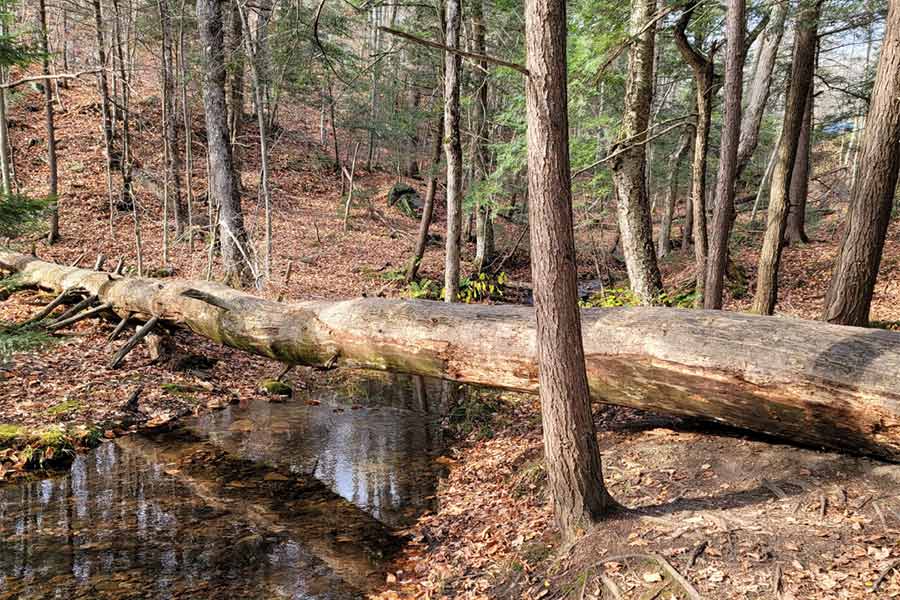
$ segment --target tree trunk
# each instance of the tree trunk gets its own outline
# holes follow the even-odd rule
[[[49,218],[49,231],[47,237],[48,244],[52,244],[59,240],[58,184],[58,172],[56,150],[56,136],[54,120],[53,94],[50,80],[46,78],[43,82],[46,127],[47,137],[47,154],[49,171],[48,194],[52,202]],[[39,28],[40,44],[42,55],[42,73],[45,77],[50,75],[50,61],[46,7],[46,0],[39,0]]]
[[[817,26],[822,0],[804,0],[797,18],[790,86],[788,91],[778,157],[772,174],[766,230],[760,255],[757,273],[757,284],[752,309],[755,313],[768,315],[773,313],[777,299],[777,277],[786,222],[789,186],[796,156],[799,138],[808,94],[813,79],[817,38]]]
[[[103,15],[100,0],[92,0],[93,13],[97,46],[98,63],[99,69],[97,77],[101,106],[102,129],[106,162],[105,171],[110,214],[109,219],[110,233],[113,234],[113,227],[115,211],[115,204],[112,185],[112,174],[114,154],[113,145],[113,133],[109,89],[107,75],[107,61],[106,48],[103,29]]]
[[[240,150],[237,142],[241,134],[245,96],[244,72],[245,68],[242,41],[244,34],[240,12],[240,0],[230,0],[227,43],[228,53],[226,59],[226,76],[229,86],[229,94],[227,102],[229,137],[232,148],[232,159],[236,174],[239,170]]]
[[[416,279],[418,270],[426,248],[428,233],[432,219],[442,150],[442,136],[444,128],[443,113],[441,113],[438,118],[434,133],[432,151],[432,160],[429,168],[428,181],[416,244],[415,249],[407,270],[406,281],[410,282]]]
[[[405,153],[405,162],[403,172],[406,177],[413,178],[420,178],[420,172],[418,159],[419,145],[419,138],[417,125],[418,117],[421,101],[421,95],[417,86],[417,82],[413,81],[410,85],[409,96],[409,107],[413,115],[407,142],[408,146]]]
[[[876,281],[897,185],[900,166],[900,4],[891,1],[888,14],[866,127],[859,151],[862,163],[866,166],[867,177],[858,178],[851,192],[850,207],[847,224],[825,303],[824,319],[834,323],[853,325],[867,325],[873,292]]]
[[[614,186],[616,191],[618,221],[622,246],[631,288],[643,305],[658,303],[663,290],[661,277],[653,245],[649,198],[647,193],[646,172],[646,146],[641,138],[647,136],[652,99],[655,26],[648,24],[655,12],[655,0],[633,0],[629,29],[632,36],[637,36],[628,53],[628,74],[621,134],[629,146],[618,155],[612,164]]]
[[[187,211],[182,193],[181,176],[182,163],[178,135],[175,86],[176,82],[175,69],[175,62],[173,58],[173,49],[169,0],[158,0],[162,38],[162,55],[161,60],[162,84],[162,91],[165,119],[164,126],[164,143],[166,147],[168,158],[165,167],[165,177],[171,184],[171,197],[176,226],[176,235],[181,236],[187,224]]]
[[[784,243],[788,245],[800,243],[808,243],[809,239],[805,231],[806,208],[811,167],[810,157],[812,145],[812,123],[814,107],[814,94],[813,86],[810,86],[798,143],[798,148],[790,183],[789,192],[789,204]]]
[[[591,309],[581,310],[585,367],[593,400],[672,414],[701,417],[798,442],[900,460],[900,334],[891,331],[837,326],[821,322],[718,311],[692,311],[658,308]],[[22,282],[56,292],[81,287],[121,315],[133,312],[137,322],[158,314],[168,324],[182,326],[217,342],[286,363],[388,370],[531,392],[539,389],[534,309],[508,305],[448,305],[438,302],[360,298],[337,302],[311,301],[284,305],[217,284],[200,281],[137,279],[44,262],[31,256],[0,250],[0,268],[20,273]],[[540,246],[542,256],[564,257],[558,247]],[[572,396],[556,396],[560,411]],[[591,421],[586,414],[576,425],[586,427]],[[540,321],[550,332],[558,330],[550,323]]]
[[[445,52],[444,90],[444,122],[445,132],[444,136],[445,154],[447,162],[447,184],[446,188],[447,222],[445,269],[445,301],[449,303],[456,302],[459,288],[460,255],[462,220],[462,151],[460,135],[460,78],[461,60],[459,55],[453,52]],[[460,0],[446,0],[446,35],[445,42],[449,48],[459,48],[461,16]]]
[[[763,32],[756,58],[754,72],[747,95],[747,102],[742,117],[737,159],[736,179],[740,179],[758,144],[760,127],[769,96],[773,72],[779,48],[782,40],[786,19],[790,6],[789,2],[774,2],[771,9],[769,22]]]
[[[488,146],[488,61],[480,60],[475,71],[474,82],[475,90],[473,108],[473,164],[477,180],[484,181],[489,176],[490,164],[490,154]],[[495,254],[492,209],[490,200],[481,193],[476,208],[476,224],[475,228],[476,242],[475,270],[481,272],[490,262]],[[471,9],[473,36],[473,49],[475,53],[482,55],[486,54],[484,11],[483,0],[472,0]]]
[[[668,168],[669,173],[666,199],[660,226],[657,248],[658,258],[664,258],[671,249],[671,232],[677,198],[678,178],[680,167],[691,146],[693,135],[693,128],[687,128],[675,153],[671,156]]]
[[[710,241],[708,266],[704,297],[704,307],[710,309],[722,308],[725,274],[728,258],[728,245],[735,216],[734,203],[737,167],[737,155],[741,123],[745,27],[745,0],[728,0],[726,19],[726,47],[724,89],[724,110],[723,129],[721,137],[716,192]]]
[[[220,242],[226,281],[233,286],[252,283],[254,279],[250,257],[251,249],[244,226],[238,183],[235,176],[226,114],[224,46],[222,11],[222,0],[197,0],[197,16],[204,63],[203,99],[208,142],[209,178],[209,196],[219,207]]]
[[[691,189],[689,203],[691,210],[692,233],[695,257],[696,303],[702,306],[705,290],[705,284],[707,269],[708,244],[706,218],[706,182],[709,136],[713,104],[716,88],[713,58],[715,47],[710,51],[710,56],[705,56],[689,44],[685,32],[699,1],[694,0],[684,12],[677,23],[673,33],[678,48],[682,56],[692,69],[695,91],[697,116],[691,172]]]
[[[564,540],[571,540],[614,506],[603,482],[600,455],[590,407],[590,394],[586,372],[578,300],[568,142],[566,36],[565,2],[561,0],[527,0],[525,9],[526,63],[530,74],[526,81],[529,216],[534,294],[539,391],[541,402],[545,463],[555,518]]]

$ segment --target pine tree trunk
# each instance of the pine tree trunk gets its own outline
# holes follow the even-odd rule
[[[790,6],[789,2],[774,2],[771,9],[769,22],[762,34],[759,48],[757,52],[753,76],[748,90],[746,106],[743,112],[737,158],[736,178],[739,180],[757,147],[762,120],[769,97],[774,67],[784,31],[786,19]]]
[[[444,91],[444,133],[445,154],[447,161],[447,184],[446,188],[447,222],[444,293],[446,302],[457,302],[459,283],[462,217],[462,151],[460,135],[460,80],[461,60],[458,54],[451,52],[445,52]],[[461,7],[460,0],[446,0],[446,34],[445,43],[452,48],[459,48],[461,17]]]
[[[655,12],[655,0],[635,0],[632,4],[630,31],[636,38],[629,48],[625,104],[621,132],[629,147],[616,157],[612,165],[614,186],[616,191],[619,231],[631,288],[643,305],[657,304],[663,290],[661,277],[653,244],[650,208],[646,179],[646,146],[640,138],[647,136],[652,98],[655,26],[646,26]]]
[[[238,183],[235,177],[226,111],[225,86],[224,37],[222,11],[222,0],[197,0],[197,15],[204,65],[203,92],[204,108],[208,141],[209,179],[210,199],[219,205],[219,234],[226,281],[232,285],[251,284],[254,279],[251,263],[251,251],[244,225]]]
[[[49,217],[49,231],[47,237],[48,244],[52,244],[59,240],[59,219],[58,172],[56,150],[56,135],[54,118],[53,95],[50,78],[43,80],[45,116],[47,139],[47,154],[49,171],[48,194],[52,201],[51,209]],[[42,55],[42,75],[50,76],[50,61],[46,7],[46,0],[39,0],[39,28],[40,44]]]
[[[693,127],[689,127],[685,132],[677,149],[670,159],[668,170],[669,174],[665,204],[661,221],[657,247],[657,254],[659,258],[666,257],[671,249],[671,232],[677,198],[678,174],[682,163],[692,145],[693,133]]]
[[[897,186],[900,167],[900,4],[891,1],[866,126],[859,152],[862,163],[866,165],[867,176],[858,179],[851,192],[850,210],[844,235],[825,302],[824,319],[833,323],[849,325],[868,325],[873,290],[877,279],[883,247]]]
[[[526,59],[529,76],[526,81],[529,214],[535,306],[539,388],[541,397],[544,456],[554,514],[564,540],[572,540],[614,506],[603,483],[600,456],[591,411],[579,314],[568,143],[566,72],[566,18],[564,0],[527,0],[525,9]],[[652,9],[652,0],[646,2]]]
[[[728,258],[728,245],[735,216],[734,203],[737,168],[737,158],[741,121],[745,33],[745,0],[728,0],[726,19],[726,47],[724,89],[724,119],[720,145],[719,164],[716,187],[716,199],[713,210],[713,220],[709,244],[709,256],[703,306],[708,309],[718,309],[722,308],[725,274]]]
[[[812,123],[814,107],[814,94],[813,86],[810,86],[798,143],[798,149],[791,177],[789,192],[789,207],[784,242],[787,245],[810,242],[805,230],[806,209],[811,167],[810,157],[812,145]]]
[[[752,308],[753,312],[766,315],[773,314],[777,300],[777,278],[786,223],[789,187],[797,151],[809,89],[813,80],[817,39],[817,27],[822,0],[804,0],[797,18],[790,88],[787,95],[782,133],[779,143],[778,157],[773,170],[769,199],[767,224],[757,270],[757,284]]]

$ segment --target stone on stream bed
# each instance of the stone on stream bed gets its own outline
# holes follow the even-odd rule
[[[265,379],[260,382],[260,389],[271,397],[271,401],[281,401],[285,398],[291,397],[293,393],[293,389],[291,385],[276,379]]]

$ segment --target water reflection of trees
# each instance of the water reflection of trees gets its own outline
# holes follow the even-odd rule
[[[200,428],[208,432],[211,439],[250,460],[286,465],[295,472],[309,473],[314,469],[316,477],[325,482],[337,493],[361,507],[388,525],[404,525],[428,506],[436,486],[435,455],[443,447],[441,418],[445,411],[446,395],[442,382],[415,377],[398,375],[390,378],[382,377],[361,380],[343,388],[313,390],[308,396],[286,404],[256,402],[243,409],[234,408],[209,415],[200,420]]]
[[[90,590],[89,597],[133,597],[137,589],[145,597],[156,598],[193,590],[235,590],[238,597],[260,597],[259,592],[272,586],[291,590],[304,588],[303,572],[312,573],[322,568],[304,549],[289,540],[268,539],[254,534],[253,528],[224,512],[206,506],[158,464],[153,464],[108,442],[90,454],[77,456],[67,475],[0,488],[0,595],[26,593],[30,597],[72,597],[76,590]],[[241,590],[255,590],[250,596],[241,594]]]

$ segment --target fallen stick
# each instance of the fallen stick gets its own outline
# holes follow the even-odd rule
[[[106,344],[107,345],[113,341],[119,336],[126,326],[132,317],[134,313],[129,312],[122,318],[113,331],[107,339]]]
[[[72,294],[73,290],[64,290],[59,294],[41,310],[28,320],[22,323],[21,326],[25,326],[43,319],[50,314],[53,310],[64,302],[68,296]]]
[[[95,307],[84,311],[66,319],[57,321],[47,327],[48,330],[54,330],[71,325],[82,320],[93,316],[108,310],[112,307],[111,303],[105,303]]]
[[[731,312],[656,308],[584,309],[581,314],[586,367],[593,400],[663,413],[704,418],[800,443],[870,454],[900,462],[900,333],[780,317],[765,317]],[[503,305],[463,305],[429,301],[364,298],[334,302],[316,301],[282,304],[210,282],[123,277],[50,263],[23,254],[0,250],[0,268],[18,273],[21,282],[57,292],[79,286],[111,306],[120,317],[130,312],[143,321],[156,315],[164,323],[185,328],[221,344],[290,364],[386,370],[530,392],[538,390],[534,314],[530,307]]]
[[[89,294],[89,295],[65,311],[53,321],[57,323],[68,318],[94,303],[98,300],[98,296],[95,294]]]
[[[118,368],[124,359],[142,339],[147,336],[156,325],[160,318],[154,315],[145,324],[141,326],[119,351],[113,357],[108,366],[109,370]]]

